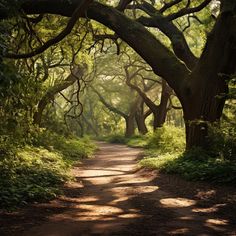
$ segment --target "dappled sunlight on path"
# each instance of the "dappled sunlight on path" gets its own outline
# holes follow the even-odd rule
[[[65,196],[46,204],[34,204],[30,209],[26,209],[24,213],[12,217],[8,215],[9,221],[14,219],[18,220],[18,225],[16,225],[4,235],[45,236],[71,236],[94,235],[198,235],[234,235],[235,231],[235,219],[229,215],[223,214],[220,218],[218,212],[227,207],[226,203],[213,202],[208,199],[216,194],[215,190],[204,189],[198,188],[191,184],[185,186],[174,177],[158,175],[156,173],[139,169],[137,164],[141,150],[129,148],[122,145],[114,145],[103,143],[99,143],[100,148],[95,158],[85,160],[83,164],[75,167],[72,172],[75,177],[75,181],[65,186]],[[31,214],[32,218],[28,215]]]

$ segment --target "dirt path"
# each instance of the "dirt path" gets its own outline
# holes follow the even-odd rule
[[[0,235],[15,236],[21,235],[26,236],[74,236],[97,235],[120,235],[124,236],[135,235],[139,236],[155,235],[236,235],[236,193],[235,188],[215,187],[209,185],[184,181],[174,176],[160,175],[154,172],[139,170],[137,164],[141,150],[129,148],[124,146],[99,143],[100,149],[95,158],[84,161],[83,165],[78,166],[73,169],[73,173],[76,177],[76,181],[67,185],[65,189],[65,196],[46,204],[36,204],[16,213],[0,214]]]

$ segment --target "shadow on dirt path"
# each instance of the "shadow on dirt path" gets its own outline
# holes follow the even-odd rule
[[[97,153],[95,158],[85,160],[82,165],[75,166],[72,171],[77,181],[65,185],[65,195],[49,203],[32,205],[18,212],[0,214],[0,235],[15,236],[74,236],[97,235],[120,235],[124,236],[135,235],[145,236],[154,235],[236,235],[236,193],[235,188],[215,187],[205,184],[188,182],[174,176],[165,175],[139,169],[137,163],[141,153],[141,149],[135,149],[120,145],[108,144],[99,142],[100,149]]]

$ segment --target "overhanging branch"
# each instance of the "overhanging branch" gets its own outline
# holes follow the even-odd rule
[[[34,56],[44,52],[46,50],[53,45],[54,45],[59,42],[63,39],[69,34],[70,34],[79,17],[81,14],[81,10],[83,10],[85,5],[88,5],[88,0],[82,0],[78,5],[68,22],[67,25],[64,30],[60,33],[54,38],[49,40],[40,47],[33,51],[28,53],[22,54],[5,53],[4,57],[17,59],[33,57]]]

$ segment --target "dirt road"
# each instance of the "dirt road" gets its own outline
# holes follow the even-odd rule
[[[97,235],[120,235],[124,236],[135,235],[139,236],[158,235],[236,235],[236,193],[235,188],[215,187],[205,184],[188,182],[176,177],[139,169],[137,164],[141,150],[129,148],[122,145],[99,143],[100,149],[95,157],[84,161],[82,165],[74,167],[73,171],[76,181],[65,186],[65,196],[45,204],[35,204],[15,213],[5,213],[0,215],[0,235],[15,236],[74,236]]]

